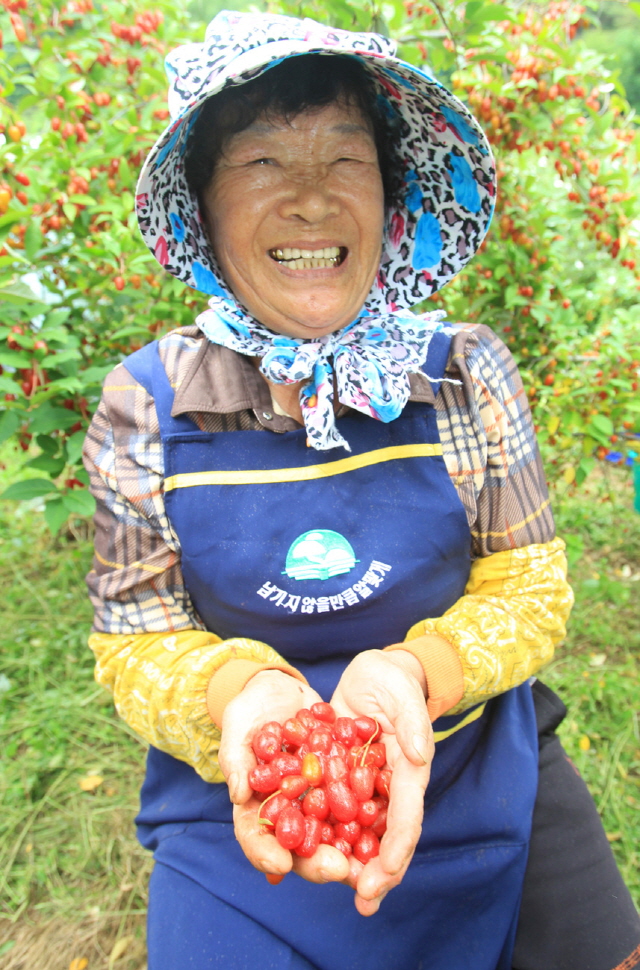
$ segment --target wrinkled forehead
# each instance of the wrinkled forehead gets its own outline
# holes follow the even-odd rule
[[[358,106],[337,101],[323,107],[306,108],[291,116],[268,110],[262,112],[253,120],[248,122],[244,127],[227,132],[222,144],[223,152],[229,144],[241,144],[253,141],[272,141],[277,144],[286,141],[306,141],[312,143],[322,142],[346,144],[365,142],[375,148],[375,142],[373,125]]]

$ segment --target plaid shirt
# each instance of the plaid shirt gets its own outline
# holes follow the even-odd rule
[[[88,433],[84,455],[97,505],[94,567],[87,580],[95,611],[94,629],[110,635],[204,629],[186,590],[180,566],[180,545],[165,512],[163,489],[163,452],[154,401],[121,364],[106,379],[103,396]],[[476,558],[553,540],[554,523],[527,400],[515,362],[504,344],[485,326],[460,325],[453,340],[446,374],[460,383],[443,383],[435,401],[445,466],[464,506],[473,538],[473,553]],[[196,327],[175,330],[160,341],[160,356],[175,394],[172,414],[186,414],[204,431],[263,430],[267,433],[285,433],[300,427],[293,419],[275,412],[268,386],[249,359],[209,342]],[[411,375],[411,400],[435,403],[431,387],[424,375]]]

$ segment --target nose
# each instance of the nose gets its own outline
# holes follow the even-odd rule
[[[339,202],[327,183],[327,179],[318,174],[291,180],[288,192],[280,207],[280,214],[287,219],[297,219],[310,224],[317,224],[339,213],[340,207]]]

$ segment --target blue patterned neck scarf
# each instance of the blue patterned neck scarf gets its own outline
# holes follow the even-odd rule
[[[434,332],[446,330],[443,322],[444,310],[416,315],[405,311],[376,316],[365,311],[350,326],[316,339],[300,339],[276,334],[228,301],[215,296],[209,303],[209,309],[198,316],[196,323],[210,341],[247,356],[261,358],[260,371],[267,380],[276,384],[301,383],[300,403],[309,446],[321,451],[339,447],[352,450],[336,426],[334,407],[334,376],[340,403],[386,423],[400,416],[410,394],[409,374],[419,372],[426,359],[429,343]]]

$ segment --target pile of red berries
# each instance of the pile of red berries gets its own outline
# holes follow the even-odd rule
[[[379,839],[385,833],[391,771],[386,765],[385,745],[378,740],[381,733],[380,725],[370,717],[338,717],[329,703],[320,702],[298,712],[283,724],[273,721],[264,724],[253,738],[252,747],[259,764],[249,772],[249,783],[262,803],[258,819],[273,832],[281,845],[301,857],[312,857],[320,844],[331,844],[347,856],[353,854],[362,864],[379,854]]]

